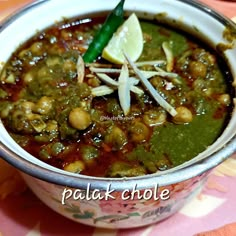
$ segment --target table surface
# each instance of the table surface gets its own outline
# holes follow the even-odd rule
[[[0,236],[50,236],[54,235],[61,236],[79,235],[98,236],[151,236],[174,236],[178,235],[187,236],[191,236],[201,232],[211,230],[236,221],[236,206],[235,202],[236,190],[236,154],[215,169],[212,173],[203,191],[191,202],[182,209],[176,214],[163,222],[143,228],[126,230],[112,230],[98,229],[79,224],[71,221],[54,212],[46,206],[34,196],[32,192],[28,189],[20,193],[17,191],[6,197],[0,195]],[[203,3],[207,4],[222,14],[231,18],[236,17],[236,2],[213,0],[202,0]],[[0,0],[0,20],[18,8],[31,1],[29,0]],[[0,190],[4,187],[0,180]]]

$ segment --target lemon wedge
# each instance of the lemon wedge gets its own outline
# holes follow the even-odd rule
[[[130,57],[132,61],[136,61],[140,56],[143,50],[143,36],[141,27],[138,19],[135,13],[134,13],[129,16],[129,17],[118,29],[113,35],[112,37],[105,48],[104,48],[102,53],[102,57],[110,62],[117,64],[122,64],[125,62],[124,51]]]

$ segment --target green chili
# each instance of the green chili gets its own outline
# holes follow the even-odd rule
[[[100,54],[111,38],[113,34],[122,23],[123,23],[124,19],[124,10],[123,8],[125,0],[121,0],[119,3],[109,15],[99,31],[98,31],[93,40],[89,46],[88,50],[85,53],[83,57],[85,63],[90,63],[94,61]]]

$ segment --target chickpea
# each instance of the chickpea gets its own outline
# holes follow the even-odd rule
[[[162,87],[164,85],[164,81],[161,77],[157,76],[155,77],[153,77],[150,81],[152,85],[156,88]]]
[[[213,92],[212,90],[213,89],[209,87],[207,81],[201,78],[196,79],[193,83],[193,86],[196,91],[202,93],[206,96],[211,96]]]
[[[206,96],[210,97],[213,93],[214,92],[212,88],[207,88],[204,90],[203,91],[205,95]]]
[[[46,66],[44,66],[38,70],[37,73],[37,77],[40,78],[49,77],[49,70],[48,72],[49,68]]]
[[[0,108],[2,109],[0,112],[1,119],[2,117],[3,119],[8,117],[10,113],[10,111],[15,107],[11,104],[7,104],[4,108]]]
[[[173,117],[173,122],[177,124],[182,124],[191,122],[193,120],[193,116],[191,111],[187,108],[183,106],[180,106],[176,108],[177,115]]]
[[[165,111],[163,110],[151,109],[153,110],[150,110],[144,113],[143,120],[145,124],[151,127],[152,126],[160,125],[164,123],[166,120],[167,116]]]
[[[76,64],[72,61],[68,59],[64,61],[63,65],[63,69],[68,72],[71,71],[76,71]]]
[[[94,77],[90,78],[88,80],[88,85],[90,85],[92,87],[96,87],[100,86],[101,82],[98,78]]]
[[[193,85],[194,89],[200,92],[204,91],[207,87],[206,81],[204,79],[200,78],[199,78],[195,80],[194,79]]]
[[[53,120],[49,120],[46,125],[47,125],[45,129],[46,131],[50,133],[54,133],[58,132],[58,125],[57,121]]]
[[[223,94],[219,95],[220,96],[216,99],[223,105],[228,106],[230,104],[231,100],[230,95],[228,94]]]
[[[61,33],[61,37],[66,40],[70,39],[72,36],[73,36],[71,32],[64,30],[62,30]]]
[[[203,49],[195,49],[193,53],[193,55],[192,55],[194,60],[203,62],[203,61],[209,65],[214,65],[216,60],[214,56],[207,52]]]
[[[119,127],[115,126],[113,128],[112,126],[110,130],[108,130],[108,134],[105,137],[105,143],[110,144],[111,144],[113,149],[116,150],[120,150],[127,142],[127,138],[124,132]]]
[[[29,72],[25,74],[23,78],[24,82],[27,84],[29,84],[32,80],[33,82],[33,74],[30,72]]]
[[[205,78],[207,74],[207,69],[206,64],[205,66],[202,62],[198,61],[191,61],[189,65],[189,72],[194,79],[195,77],[195,79],[199,77]]]
[[[52,108],[53,104],[51,103],[53,103],[53,99],[49,97],[45,96],[44,96],[40,98],[35,107],[34,111],[35,111],[43,115],[48,114]]]
[[[91,123],[91,117],[89,113],[82,108],[80,107],[79,107],[72,109],[72,110],[69,115],[69,122],[72,127],[79,130],[85,130]]]
[[[135,121],[131,126],[130,130],[129,128],[129,133],[132,141],[133,141],[137,143],[144,142],[148,139],[150,134],[149,129],[145,124],[139,121]]]
[[[30,53],[29,49],[25,49],[21,51],[18,56],[20,57],[18,58],[22,58],[26,56],[31,56],[31,51]]]
[[[42,42],[35,42],[35,43],[31,45],[30,49],[33,54],[37,56],[41,56],[43,53],[43,46]]]
[[[46,61],[47,66],[51,67],[57,65],[61,65],[62,61],[60,57],[54,56],[50,57],[48,57]]]
[[[34,110],[35,104],[33,102],[27,101],[23,101],[25,102],[21,103],[21,107],[22,107],[26,114],[28,114],[32,113],[33,108]]]
[[[78,161],[73,162],[65,166],[64,169],[66,171],[75,173],[79,173],[83,170],[85,169],[85,165],[82,161],[78,160]]]

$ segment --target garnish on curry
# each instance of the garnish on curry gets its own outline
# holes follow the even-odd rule
[[[112,63],[99,56],[91,62],[85,62],[83,57],[97,30],[101,28],[105,17],[94,17],[85,20],[81,19],[68,20],[57,24],[36,35],[18,48],[11,57],[2,71],[0,79],[0,117],[9,132],[19,145],[36,157],[49,164],[67,171],[93,176],[113,177],[136,176],[148,174],[168,169],[181,164],[191,159],[203,151],[219,137],[226,125],[232,109],[231,104],[230,86],[231,76],[223,60],[212,50],[183,32],[155,22],[139,19],[142,34],[143,46],[142,53],[137,61],[129,57],[128,53],[124,50],[124,61],[121,65]],[[135,37],[131,43],[135,44]]]

